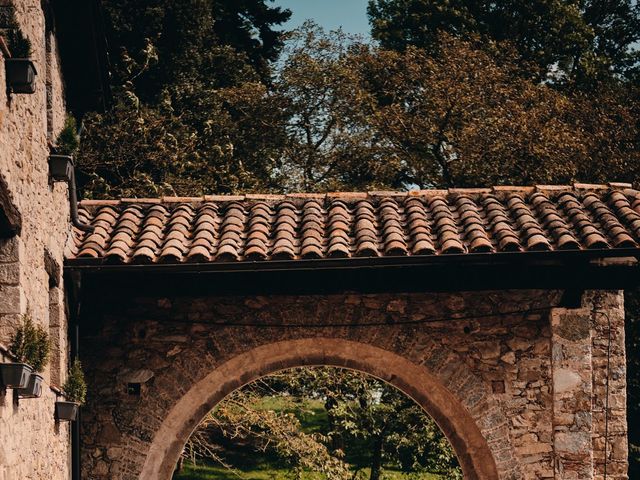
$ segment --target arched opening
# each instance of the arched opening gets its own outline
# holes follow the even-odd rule
[[[462,480],[462,473],[453,449],[437,425],[415,401],[393,386],[373,376],[351,369],[322,366],[290,368],[261,378],[233,392],[222,400],[203,420],[190,437],[172,480],[251,478],[288,479],[292,476],[303,479],[324,478],[338,480],[425,479]]]
[[[283,341],[261,346],[228,360],[190,388],[176,403],[165,418],[152,441],[140,478],[144,480],[169,480],[185,444],[202,419],[223,399],[235,390],[262,377],[278,371],[301,366],[331,366],[352,369],[371,375],[394,386],[419,404],[437,424],[452,446],[461,465],[465,480],[499,480],[494,457],[474,418],[461,402],[438,381],[427,369],[391,352],[362,343],[332,338],[314,338]]]

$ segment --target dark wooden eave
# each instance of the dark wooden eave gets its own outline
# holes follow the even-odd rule
[[[497,290],[502,289],[543,289],[576,290],[599,289],[616,290],[634,287],[640,284],[639,248],[611,251],[581,251],[487,254],[471,254],[436,256],[293,261],[196,264],[116,265],[79,260],[67,260],[65,266],[66,275],[82,275],[84,285],[95,291],[120,291],[124,295],[154,296],[171,295],[191,296],[217,294],[326,294],[348,292],[374,293],[379,292],[416,292]]]

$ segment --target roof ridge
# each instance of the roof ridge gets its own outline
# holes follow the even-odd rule
[[[634,189],[632,183],[612,182],[604,184],[590,184],[577,182],[572,184],[500,185],[488,187],[459,187],[444,189],[419,189],[403,191],[386,190],[320,192],[294,192],[282,194],[259,193],[206,195],[198,196],[166,196],[154,198],[87,199],[79,202],[80,206],[116,206],[122,204],[165,204],[211,202],[256,201],[273,201],[315,199],[322,200],[326,199],[359,200],[370,198],[391,197],[431,197],[439,195],[457,195],[472,194],[553,192],[584,190],[615,190]]]

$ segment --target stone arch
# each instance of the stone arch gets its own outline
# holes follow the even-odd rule
[[[169,480],[182,449],[188,438],[203,417],[229,393],[261,377],[284,369],[302,366],[323,365],[354,369],[375,376],[398,388],[417,402],[436,422],[449,440],[460,462],[466,480],[498,480],[519,478],[518,473],[507,467],[513,452],[503,412],[487,398],[482,381],[476,377],[466,378],[465,384],[474,383],[470,391],[479,391],[478,396],[462,397],[453,393],[457,388],[450,382],[443,381],[445,377],[454,377],[453,372],[465,367],[459,361],[447,362],[449,374],[435,373],[428,366],[436,361],[432,355],[419,364],[390,351],[364,343],[336,338],[316,338],[285,340],[261,345],[237,355],[220,365],[186,391],[167,413],[151,441],[140,476],[140,480]],[[444,358],[437,354],[440,364]]]

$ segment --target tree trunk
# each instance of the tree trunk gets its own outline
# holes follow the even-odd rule
[[[373,445],[372,457],[371,464],[370,480],[379,480],[381,475],[382,465],[382,455],[383,453],[384,435],[382,431],[375,439]]]
[[[335,452],[335,451],[339,449],[344,450],[343,439],[341,433],[337,430],[334,416],[332,411],[339,403],[332,397],[328,397],[324,404],[325,411],[327,412],[328,426],[328,431],[331,435],[331,450]]]

